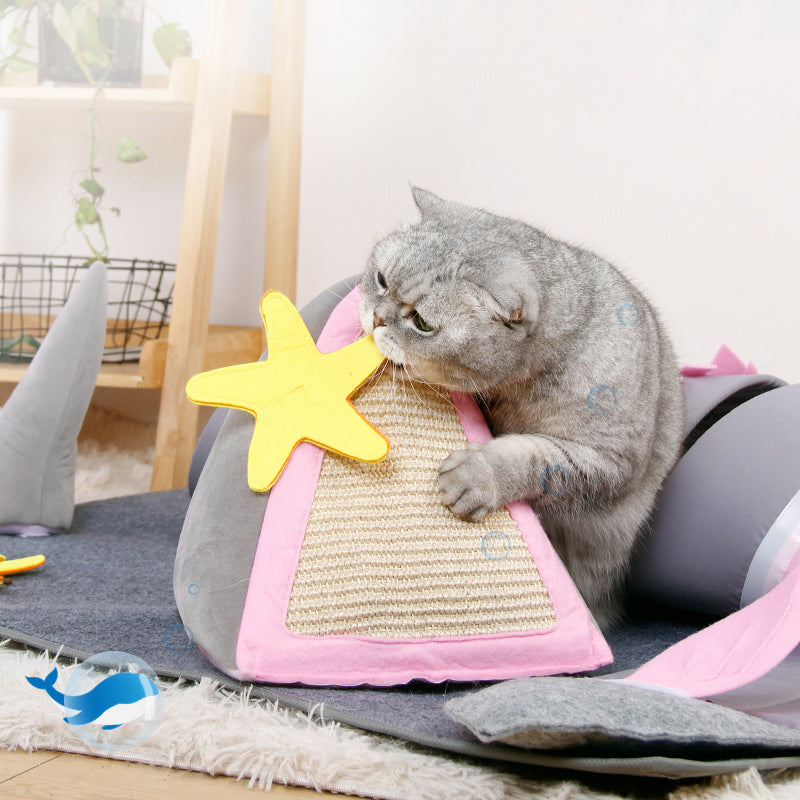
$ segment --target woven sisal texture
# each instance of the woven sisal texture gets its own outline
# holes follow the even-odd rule
[[[392,447],[384,463],[368,464],[325,453],[286,617],[287,629],[296,634],[323,636],[347,634],[390,639],[440,638],[548,629],[556,622],[552,604],[519,531],[505,509],[476,524],[459,520],[441,505],[438,496],[438,465],[452,450],[464,447],[466,440],[450,399],[427,387],[402,380],[387,367],[381,377],[362,388],[353,401],[360,412],[388,437]]]

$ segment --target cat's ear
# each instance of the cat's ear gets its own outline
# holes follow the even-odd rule
[[[510,310],[498,303],[494,313],[494,318],[499,322],[509,328],[513,328],[525,320],[525,315],[522,306],[515,306]]]
[[[519,327],[528,327],[536,318],[538,310],[538,304],[526,293],[521,293],[515,290],[512,283],[499,285],[495,285],[487,289],[494,303],[492,307],[494,319],[512,330]]]
[[[414,200],[421,214],[423,219],[441,214],[448,205],[446,201],[429,191],[412,185],[411,189]]]
[[[482,304],[488,309],[492,319],[512,329],[519,324],[527,321],[527,315],[525,311],[525,305],[521,296],[506,287],[497,287],[493,289],[485,286],[478,286]]]

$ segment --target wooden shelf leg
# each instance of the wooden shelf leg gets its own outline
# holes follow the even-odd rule
[[[265,256],[265,288],[279,290],[295,302],[296,285],[300,177],[305,25],[305,0],[274,0],[272,46],[271,87]]]
[[[163,387],[157,428],[152,489],[159,490],[186,486],[189,466],[197,434],[198,409],[186,399],[185,386],[190,377],[203,369],[214,268],[232,119],[242,0],[206,0],[203,53],[199,61],[199,72],[188,159],[187,174]]]

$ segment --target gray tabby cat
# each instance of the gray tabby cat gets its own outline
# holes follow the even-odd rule
[[[607,628],[620,618],[622,592],[637,536],[650,513],[659,488],[679,456],[683,426],[682,392],[673,348],[655,312],[643,295],[609,263],[587,251],[556,240],[523,223],[438,198],[428,191],[412,189],[422,221],[394,231],[376,245],[362,276],[361,322],[386,357],[415,380],[476,395],[496,439],[451,453],[440,466],[439,485],[442,502],[457,516],[475,521],[517,499],[529,501],[600,627]]]

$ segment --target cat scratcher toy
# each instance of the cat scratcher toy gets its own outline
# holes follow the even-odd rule
[[[422,575],[457,574],[459,600],[449,608],[462,627],[443,636],[441,628],[411,637],[401,621],[419,618],[419,609],[398,599],[384,604],[384,619],[371,623],[369,598],[392,596],[374,577],[381,562],[387,580],[406,587],[406,541],[382,530],[385,519],[417,519],[404,489],[392,500],[358,483],[366,472],[393,470],[394,456],[430,448],[433,463],[472,435],[458,395],[448,400],[398,383],[387,404],[380,381],[369,380],[352,403],[392,442],[388,458],[379,464],[357,464],[301,443],[270,494],[249,490],[245,468],[254,426],[248,414],[215,414],[198,444],[189,480],[194,493],[179,544],[174,573],[175,598],[187,630],[211,661],[233,677],[266,682],[397,683],[419,676],[432,680],[545,675],[580,670],[578,660],[602,662],[608,657],[601,639],[561,568],[534,516],[518,528],[515,552],[534,565],[555,611],[555,625],[519,632],[531,622],[512,621],[512,630],[487,635],[478,627],[484,614],[468,601],[471,586],[481,583],[460,552],[441,562],[437,551],[424,548]],[[617,683],[634,708],[644,701],[637,684],[684,696],[708,699],[795,725],[794,699],[781,690],[783,672],[792,671],[800,638],[800,459],[800,415],[796,413],[798,388],[757,372],[723,347],[710,366],[683,368],[686,452],[665,485],[633,569],[634,594],[723,618],[677,644]],[[322,351],[344,348],[359,337],[355,294],[336,304],[358,282],[355,277],[332,288],[304,309],[304,316]],[[496,583],[492,598],[509,598],[523,581],[502,523],[493,521],[480,534],[471,522],[454,537],[461,543],[471,540],[481,552],[480,566],[511,568],[510,583]],[[530,684],[546,709],[549,693],[567,692],[572,706],[590,728],[596,721],[590,699],[603,694],[594,681],[558,677]],[[421,440],[417,431],[403,444],[407,410],[394,402],[406,392],[410,406],[429,415],[422,427],[458,417],[452,440]],[[299,487],[312,485],[299,473],[281,485],[306,460],[322,462],[313,502],[297,497]],[[288,538],[272,501],[286,492],[283,502],[309,529]],[[483,670],[479,644],[468,655],[439,648],[438,638],[449,644],[491,640],[485,654],[494,671]],[[492,647],[502,638],[525,654],[526,663],[509,662],[503,649]],[[352,642],[374,644],[381,657],[369,662]],[[558,714],[545,722],[522,719],[518,725],[563,726]],[[505,698],[520,689],[511,681],[491,690]],[[393,422],[372,415],[399,408],[400,419]],[[569,667],[560,656],[575,643],[577,656]],[[370,545],[387,540],[389,549],[376,556]],[[380,627],[387,618],[394,623],[393,636]],[[350,519],[364,517],[367,527],[355,527]],[[488,436],[479,414],[473,418]],[[577,621],[572,636],[564,630]]]
[[[463,754],[597,772],[686,777],[750,769],[778,769],[800,765],[800,719],[800,691],[796,677],[800,656],[800,411],[798,388],[756,372],[723,350],[712,367],[685,370],[686,452],[665,485],[632,574],[637,593],[689,609],[703,609],[722,619],[691,636],[658,618],[650,606],[639,608],[644,624],[625,625],[609,634],[626,675],[544,676],[564,665],[563,653],[588,664],[608,657],[600,644],[592,654],[586,640],[598,636],[537,527],[506,528],[507,519],[472,539],[472,549],[439,555],[441,548],[423,547],[417,575],[459,575],[453,620],[474,630],[441,631],[443,617],[428,616],[439,628],[409,636],[408,627],[439,587],[430,579],[416,597],[408,595],[409,547],[382,528],[384,517],[409,518],[413,503],[409,492],[398,498],[348,482],[322,477],[325,470],[389,471],[403,447],[414,457],[418,442],[451,448],[431,437],[407,444],[406,385],[397,383],[388,403],[378,397],[381,381],[369,379],[351,398],[353,404],[393,445],[384,461],[366,465],[325,452],[302,539],[271,523],[268,510],[299,454],[304,459],[319,448],[301,440],[270,493],[250,490],[246,474],[255,418],[249,413],[216,413],[200,439],[189,480],[194,492],[188,509],[174,493],[155,493],[88,504],[72,527],[72,476],[69,464],[79,424],[94,383],[104,331],[105,283],[102,265],[94,265],[66,307],[28,371],[0,415],[3,466],[12,480],[0,494],[0,524],[12,535],[69,529],[82,539],[101,533],[113,569],[105,570],[109,621],[134,607],[140,593],[117,596],[129,549],[128,536],[147,532],[157,553],[172,555],[164,527],[184,519],[173,572],[173,588],[186,632],[227,675],[255,680],[274,671],[284,680],[390,682],[413,676],[485,676],[480,659],[488,659],[495,675],[532,674],[496,683],[363,690],[267,686],[254,691],[306,709],[325,703],[325,717]],[[41,648],[52,635],[53,650],[88,634],[74,625],[74,604],[84,599],[72,580],[55,584],[44,575],[49,591],[36,593],[44,605],[9,604],[5,630],[15,640]],[[354,297],[335,309],[358,277],[328,290],[303,310],[303,319],[321,352],[340,351],[359,337],[342,322],[353,321]],[[117,627],[129,653],[146,643],[167,674],[220,677],[214,669],[197,669],[193,648],[180,654],[134,625]],[[363,594],[376,574],[396,587],[400,610],[378,630],[351,630],[355,620],[368,627]],[[524,630],[513,604],[502,604],[535,568],[544,587],[525,608],[555,608],[555,624]],[[498,620],[471,607],[487,566],[509,568],[509,581],[493,587],[488,603],[500,599],[499,618],[520,630],[479,634]],[[459,416],[456,399],[408,393],[409,404],[429,411],[433,431],[442,420],[458,420],[450,433],[462,443],[471,433]],[[265,585],[293,601],[307,600],[321,584],[336,609],[349,607],[342,630],[322,597],[308,616],[262,602]],[[313,515],[328,520],[329,502],[350,514],[336,531],[353,534],[325,549],[327,538],[307,532]],[[515,636],[518,655],[529,663],[502,668]],[[72,535],[46,541],[57,551],[68,557]],[[377,532],[388,541],[377,562],[370,554]],[[647,662],[641,653],[661,650],[666,633],[675,644]],[[294,546],[301,557],[290,570],[281,566]],[[401,415],[395,423],[373,415],[389,408]],[[140,608],[144,619],[153,611],[149,593]],[[476,573],[463,569],[479,550]],[[374,500],[362,526],[366,495]],[[61,635],[48,627],[60,614]],[[301,559],[308,582],[297,580]],[[353,644],[369,643],[365,657]],[[464,649],[437,649],[441,641]],[[278,653],[287,639],[294,650]],[[281,434],[283,419],[271,424]]]
[[[296,309],[280,294],[267,293],[261,306],[268,337],[269,355],[265,361],[203,373],[190,381],[186,391],[194,402],[245,409],[253,416],[247,461],[248,486],[258,492],[271,488],[256,530],[233,530],[228,538],[258,539],[250,564],[243,564],[238,582],[248,585],[243,605],[234,614],[235,640],[220,644],[214,624],[195,612],[191,588],[204,593],[214,589],[184,571],[191,534],[183,535],[176,566],[176,597],[193,640],[220,667],[242,679],[287,683],[388,685],[422,678],[430,681],[494,679],[589,670],[611,661],[610,651],[529,506],[518,502],[476,524],[457,519],[438,501],[438,464],[450,451],[491,436],[474,399],[402,383],[389,367],[375,372],[383,360],[370,337],[363,337],[357,311],[359,294],[356,289],[335,308],[315,345]],[[225,489],[213,488],[192,500],[199,505],[228,503]],[[198,521],[190,509],[186,525],[196,533]]]
[[[490,625],[468,605],[485,567],[511,566],[510,583],[498,584],[490,600],[507,596],[532,562],[547,592],[533,598],[534,607],[553,605],[556,624],[536,631],[496,632],[483,637],[470,630],[417,636],[339,630],[332,614],[295,615],[287,626],[288,609],[263,603],[261,568],[274,569],[274,590],[305,600],[305,586],[319,587],[315,574],[330,577],[322,589],[351,607],[344,623],[352,626],[377,568],[362,540],[371,545],[385,518],[409,516],[410,496],[390,501],[372,486],[375,510],[360,529],[365,494],[359,486],[321,477],[325,469],[388,470],[401,449],[421,449],[404,442],[406,385],[396,384],[388,404],[371,396],[381,382],[370,378],[351,398],[354,406],[392,441],[385,460],[365,465],[325,452],[308,518],[328,519],[325,485],[334,505],[351,515],[339,530],[353,533],[344,543],[314,551],[304,530],[299,550],[312,581],[297,581],[298,569],[280,569],[297,537],[270,523],[268,510],[296,459],[319,449],[301,440],[270,493],[250,490],[246,473],[255,417],[245,412],[216,413],[200,439],[189,480],[194,494],[187,510],[175,493],[153,493],[88,505],[72,530],[81,538],[103,529],[111,564],[122,570],[129,550],[126,533],[139,537],[143,526],[156,548],[164,545],[165,526],[184,520],[173,571],[173,589],[187,634],[224,673],[250,681],[280,669],[287,681],[346,681],[390,681],[410,675],[481,675],[480,658],[492,658],[494,674],[503,675],[504,650],[483,653],[469,643],[519,639],[519,652],[534,665],[520,673],[536,675],[493,683],[362,690],[306,687],[256,688],[264,696],[308,709],[324,703],[328,718],[468,755],[597,772],[686,777],[750,769],[778,769],[800,765],[800,734],[784,726],[800,727],[797,669],[800,632],[800,407],[797,389],[723,355],[711,366],[685,374],[686,453],[666,483],[632,575],[638,593],[688,608],[704,608],[722,619],[689,637],[697,625],[666,627],[649,606],[639,607],[644,624],[625,625],[609,634],[622,668],[637,669],[632,675],[543,676],[563,665],[560,652],[590,663],[607,657],[601,646],[591,654],[586,640],[598,636],[539,532],[496,526],[471,541],[482,551],[478,577],[461,569],[477,552],[446,554],[423,548],[421,575],[458,574],[458,624]],[[92,307],[104,290],[101,269],[72,319],[65,350],[46,343],[0,417],[1,438],[36,429],[34,442],[66,441],[86,395],[59,378],[65,362],[90,391],[95,347],[103,336],[83,347]],[[303,319],[322,353],[341,350],[358,338],[357,329],[345,337],[342,316],[353,321],[354,297],[331,313],[358,277],[328,290],[303,310]],[[28,457],[35,447],[3,448],[4,467],[23,487],[46,482],[45,490],[69,501],[64,470],[51,471]],[[120,628],[129,653],[146,642],[166,675],[220,676],[214,669],[197,669],[193,648],[178,655],[135,625]],[[67,528],[72,504],[56,519],[36,495],[18,507],[11,490],[0,501],[12,533]],[[73,642],[87,631],[75,628],[71,608],[80,591],[71,580],[37,596],[55,600],[42,606],[67,630],[51,642]],[[467,435],[452,399],[409,393],[407,398],[438,421],[458,419],[452,435],[463,442]],[[42,647],[41,608],[14,605],[20,619],[6,629],[14,640]],[[388,577],[407,598],[408,553],[403,541],[389,537]],[[118,597],[113,570],[105,572],[111,621],[141,593]],[[412,622],[421,601],[413,596],[388,623]],[[42,438],[38,400],[55,408],[49,435]],[[374,417],[372,406],[401,413],[396,424]],[[441,641],[466,645],[461,653],[427,647]],[[667,635],[678,643],[645,663],[643,653],[660,651]],[[342,647],[327,664],[321,641]],[[377,645],[364,660],[351,643]],[[51,539],[47,545],[72,544],[70,535]],[[275,654],[288,638],[295,651]],[[245,613],[254,615],[246,641]],[[507,621],[517,612],[507,607],[500,616]],[[81,367],[65,357],[80,352]],[[149,593],[141,617],[151,612]],[[575,622],[574,649],[568,628]]]

